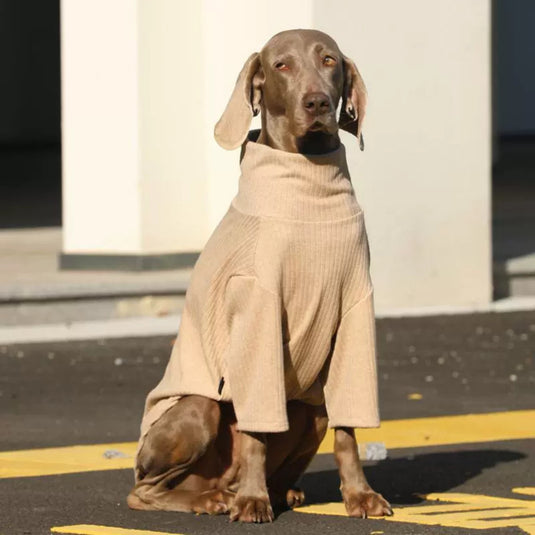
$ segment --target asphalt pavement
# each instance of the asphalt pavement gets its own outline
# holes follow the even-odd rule
[[[176,513],[129,511],[124,500],[134,479],[131,468],[65,473],[69,449],[48,449],[49,475],[28,476],[29,471],[44,465],[43,448],[61,448],[76,445],[131,443],[137,439],[145,394],[160,380],[171,349],[173,337],[164,337],[0,346],[0,524],[1,535],[64,533],[135,535],[151,532],[194,535],[211,533],[394,534],[535,533],[535,311],[378,320],[380,402],[389,459],[365,464],[371,485],[393,503],[395,514],[392,520],[356,520],[341,516],[338,478],[331,453],[319,454],[301,481],[311,508],[280,513],[272,525],[254,526],[230,524],[228,518]],[[403,447],[403,436],[391,440],[388,429],[412,429],[413,424],[429,426],[429,436],[446,436],[430,446],[424,436]],[[446,416],[459,416],[462,427],[462,415],[475,415],[458,439]],[[488,415],[497,415],[502,423],[488,430]],[[23,451],[23,457],[14,462],[11,452]]]

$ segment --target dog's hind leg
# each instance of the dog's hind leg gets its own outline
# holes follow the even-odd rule
[[[305,499],[304,492],[294,486],[314,457],[327,431],[328,421],[324,407],[316,407],[299,402],[289,402],[288,407],[288,415],[290,426],[290,431],[283,433],[270,435],[268,442],[268,485],[274,506],[287,506],[293,508],[302,505]]]
[[[135,490],[130,493],[127,499],[127,503],[131,509],[144,510],[160,510],[182,512],[194,512],[200,514],[224,514],[229,512],[230,508],[234,501],[235,494],[228,491],[215,489],[202,492],[189,490],[183,490],[176,488],[157,493],[144,494],[145,501],[138,497]]]
[[[201,396],[188,396],[181,399],[152,426],[145,438],[136,460],[137,481],[126,502],[132,509],[166,510],[217,514],[227,512],[233,494],[216,488],[220,462],[213,444],[218,432],[220,420],[220,408],[218,402]]]

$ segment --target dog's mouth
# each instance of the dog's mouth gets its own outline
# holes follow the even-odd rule
[[[322,133],[328,135],[335,135],[338,130],[338,124],[334,115],[328,114],[324,114],[317,117],[309,118],[302,117],[296,120],[292,129],[296,137],[302,137],[311,134],[318,134]]]
[[[316,120],[311,125],[308,129],[308,132],[313,132],[326,131],[326,126],[323,122]]]
[[[332,135],[336,133],[338,129],[338,125],[334,115],[330,114],[324,114],[320,116],[315,118],[307,125],[306,129],[306,133],[321,132],[327,134]]]

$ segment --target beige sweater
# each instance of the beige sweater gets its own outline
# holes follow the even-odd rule
[[[142,427],[142,438],[153,423],[183,395],[196,394],[233,403],[241,431],[280,432],[288,429],[286,401],[295,399],[314,404],[326,403],[330,426],[374,427],[379,425],[375,352],[375,337],[372,288],[369,276],[369,256],[363,214],[356,200],[348,172],[344,147],[326,155],[312,156],[284,152],[249,141],[245,146],[238,193],[198,259],[190,283],[178,336],[163,378],[147,398]]]

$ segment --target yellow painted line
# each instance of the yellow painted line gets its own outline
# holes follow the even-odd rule
[[[408,401],[409,400],[419,400],[423,399],[423,396],[419,393],[412,393],[407,396]]]
[[[358,443],[383,442],[387,449],[499,441],[535,438],[535,428],[527,423],[535,421],[535,410],[507,412],[384,421],[379,429],[357,429]],[[132,468],[137,446],[135,442],[106,444],[0,452],[0,478],[29,477],[92,471]],[[333,451],[334,430],[329,430],[325,439],[320,446],[318,453],[329,453]],[[104,454],[107,450],[117,450],[127,457],[107,459]]]
[[[93,525],[74,525],[70,526],[55,527],[51,528],[51,533],[62,533],[74,535],[180,535],[182,534],[132,529],[128,529],[116,527]]]
[[[21,477],[28,477],[105,470],[132,468],[137,445],[134,441],[127,443],[119,443],[39,449],[0,452],[0,478]],[[106,458],[105,454],[109,449],[122,453],[125,457]]]
[[[435,417],[384,421],[379,429],[358,429],[356,433],[359,443],[376,442],[384,442],[387,449],[486,442],[535,438],[535,426],[528,423],[535,421],[535,410]],[[334,431],[330,430],[321,445],[318,453],[327,453],[332,452],[334,436]]]
[[[517,487],[512,489],[512,492],[526,495],[535,496],[535,487],[531,488],[532,487]]]
[[[436,525],[469,529],[487,529],[505,527],[518,527],[530,535],[535,535],[535,500],[516,499],[457,493],[435,493],[423,497],[435,503],[425,505],[396,508],[392,517],[383,518],[390,522],[412,523],[423,525]],[[302,507],[294,510],[303,513],[342,516],[347,516],[344,503],[329,503]],[[521,488],[524,494],[535,495],[535,488]],[[512,489],[518,492],[519,489]]]

